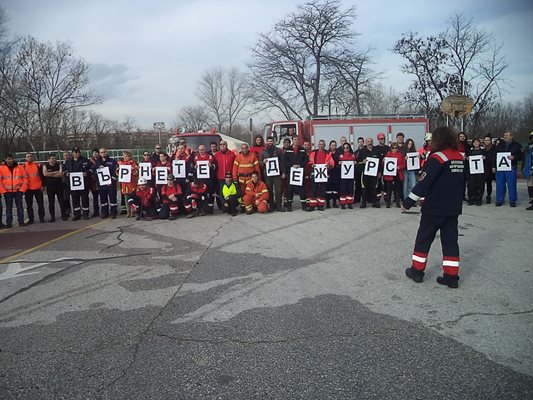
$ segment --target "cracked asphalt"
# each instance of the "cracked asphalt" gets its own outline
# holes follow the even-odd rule
[[[434,278],[440,274],[440,243],[433,244],[425,280],[421,285],[408,280],[402,274],[409,261],[420,216],[400,213],[397,209],[332,210],[310,213],[300,212],[231,217],[221,214],[188,220],[146,222],[118,218],[1,264],[0,274],[0,399],[527,399],[533,396],[533,275],[530,216],[523,208],[465,207],[460,222],[462,272],[458,291],[437,286]]]

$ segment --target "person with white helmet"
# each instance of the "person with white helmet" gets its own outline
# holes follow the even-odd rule
[[[137,213],[137,220],[151,220],[156,216],[157,202],[157,192],[155,188],[148,185],[146,178],[139,178],[137,185],[129,197],[128,201],[128,205],[133,213]]]

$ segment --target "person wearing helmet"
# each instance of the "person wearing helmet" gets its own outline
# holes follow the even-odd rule
[[[156,203],[157,193],[155,188],[148,185],[146,178],[138,178],[137,186],[130,195],[128,201],[128,205],[133,213],[137,213],[137,220],[152,220],[156,214]]]
[[[432,132],[429,132],[425,134],[424,140],[424,144],[420,147],[418,151],[420,159],[420,167],[419,174],[421,174],[423,170],[426,161],[429,157],[431,153]]]
[[[533,141],[533,132],[531,132],[529,136],[529,142],[525,149],[524,154],[524,167],[522,173],[524,177],[527,181],[527,186],[529,198],[529,207],[526,208],[526,210],[533,210],[533,165],[532,161]]]

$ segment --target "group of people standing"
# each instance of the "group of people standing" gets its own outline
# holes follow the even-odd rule
[[[61,218],[77,220],[91,217],[116,218],[119,213],[118,193],[121,198],[121,213],[141,219],[165,218],[174,219],[181,214],[192,217],[213,213],[215,202],[219,209],[232,215],[240,211],[250,214],[254,212],[293,211],[294,195],[298,193],[302,210],[311,211],[331,208],[352,209],[357,202],[362,209],[368,206],[379,208],[383,198],[386,207],[400,207],[424,172],[425,164],[432,152],[432,133],[426,134],[424,144],[418,149],[413,140],[398,132],[395,142],[386,145],[384,133],[378,133],[376,146],[372,137],[359,137],[355,148],[342,136],[338,142],[320,140],[313,151],[309,142],[301,143],[298,134],[285,139],[281,148],[275,147],[274,138],[255,137],[253,146],[242,144],[239,154],[229,150],[226,141],[212,142],[208,151],[202,144],[195,152],[188,148],[185,137],[180,140],[174,153],[168,155],[157,144],[153,153],[144,152],[141,162],[134,161],[131,151],[124,151],[121,161],[108,156],[106,148],[93,149],[91,159],[84,158],[77,147],[65,153],[63,162],[58,161],[55,154],[50,154],[46,163],[35,163],[33,153],[27,153],[25,163],[17,163],[11,154],[6,155],[4,163],[0,167],[0,193],[6,204],[6,225],[2,221],[2,203],[0,199],[0,227],[13,227],[13,204],[17,209],[17,219],[20,226],[35,223],[34,200],[37,205],[37,218],[45,223],[44,190],[48,197],[49,222],[55,222],[55,203],[59,205]],[[502,139],[494,145],[491,135],[487,135],[482,139],[474,138],[470,145],[461,131],[457,138],[458,150],[465,162],[463,198],[470,205],[481,205],[485,191],[487,204],[492,202],[492,181],[496,179],[496,206],[502,206],[508,189],[510,206],[515,208],[517,200],[516,182],[518,161],[525,160],[523,174],[528,181],[529,198],[533,202],[533,178],[531,158],[533,134],[525,151],[513,139],[512,132],[505,132]],[[378,160],[376,174],[367,173],[368,160]],[[387,174],[385,160],[392,160],[396,171]],[[468,168],[477,156],[483,168]],[[93,212],[90,216],[89,199],[92,193]],[[23,196],[26,202],[27,223],[24,218]],[[498,153],[505,153],[504,162],[504,169]],[[407,164],[415,157],[417,163]],[[353,174],[347,174],[352,165]],[[533,209],[533,203],[527,209]]]

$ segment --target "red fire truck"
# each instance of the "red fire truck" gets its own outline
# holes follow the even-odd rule
[[[339,141],[340,137],[344,136],[352,146],[357,145],[357,137],[373,137],[375,145],[377,142],[376,135],[383,132],[387,138],[387,143],[394,142],[397,132],[403,132],[406,139],[410,138],[414,140],[416,147],[423,145],[425,133],[429,131],[429,120],[424,115],[391,115],[369,116],[337,116],[327,116],[309,117],[304,121],[299,120],[293,121],[274,121],[266,125],[264,129],[264,137],[273,136],[279,147],[285,138],[297,134],[300,138],[301,143],[308,140],[315,149],[319,140],[326,140],[326,148],[331,140]]]

